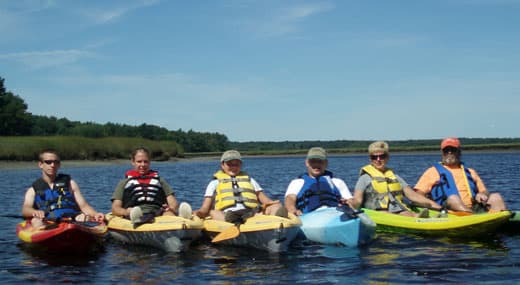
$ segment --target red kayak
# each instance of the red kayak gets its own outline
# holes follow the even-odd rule
[[[47,222],[43,228],[37,229],[32,226],[29,219],[18,224],[16,228],[16,232],[18,237],[27,244],[37,246],[49,251],[56,252],[67,252],[71,253],[86,252],[90,251],[93,247],[99,245],[107,231],[107,227],[105,223],[101,222],[92,222],[94,221],[84,222],[69,221],[63,222]]]

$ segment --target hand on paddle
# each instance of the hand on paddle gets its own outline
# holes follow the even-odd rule
[[[355,209],[356,209],[356,207],[355,203],[354,198],[350,198],[346,199],[345,198],[341,198],[340,200],[340,204],[338,204],[338,207],[341,207],[343,205],[348,205],[350,208]]]
[[[34,210],[32,214],[32,217],[35,218],[44,219],[45,217],[45,212],[41,210]]]

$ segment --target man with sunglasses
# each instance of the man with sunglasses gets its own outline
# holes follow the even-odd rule
[[[446,206],[449,210],[468,212],[495,212],[507,210],[503,199],[499,193],[489,193],[481,179],[474,169],[466,167],[461,161],[461,145],[459,139],[452,137],[444,139],[441,143],[442,162],[436,164],[425,171],[418,181],[414,188],[420,193],[426,195],[430,195],[437,203]]]
[[[362,207],[375,210],[387,211],[393,213],[408,216],[416,216],[422,218],[426,218],[430,215],[428,209],[424,209],[418,214],[410,211],[403,201],[404,197],[409,198],[414,204],[431,208],[440,209],[440,206],[433,201],[417,193],[399,176],[386,166],[389,159],[389,147],[387,143],[383,141],[377,141],[370,144],[368,148],[370,163],[360,170],[360,176],[355,186],[354,195],[354,203],[356,207]]]
[[[94,210],[87,202],[81,193],[78,185],[69,175],[58,173],[61,163],[58,153],[55,150],[47,149],[40,152],[38,165],[42,172],[41,178],[37,179],[26,192],[22,209],[22,216],[27,219],[32,218],[31,223],[34,228],[40,228],[43,224],[44,219],[51,220],[74,219],[78,221],[86,221],[91,220],[100,221],[104,221],[104,215]]]

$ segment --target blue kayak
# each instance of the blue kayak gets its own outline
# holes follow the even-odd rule
[[[301,229],[307,239],[316,242],[326,244],[341,245],[351,247],[367,244],[372,241],[375,235],[376,224],[365,214],[361,212],[356,212],[350,211],[350,213],[334,207],[323,207],[300,216],[302,223]]]

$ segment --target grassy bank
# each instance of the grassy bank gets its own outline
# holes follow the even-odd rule
[[[38,159],[38,154],[42,149],[51,148],[55,149],[59,152],[62,159],[69,160],[93,160],[116,159],[128,159],[130,154],[135,147],[144,146],[148,148],[152,153],[154,160],[167,160],[173,157],[178,157],[183,155],[183,150],[175,141],[155,141],[139,138],[121,138],[117,137],[103,138],[90,138],[66,136],[51,136],[39,137],[31,136],[29,137],[0,137],[0,160],[19,161],[32,161]]]
[[[480,144],[476,143],[464,145],[462,147],[463,151],[520,151],[520,142],[513,142],[511,143],[484,143]],[[433,142],[429,145],[398,145],[394,146],[390,140],[390,151],[393,153],[429,152],[438,152],[440,148],[438,141]],[[277,150],[249,150],[239,149],[240,153],[244,155],[258,156],[295,155],[305,155],[309,149]],[[362,147],[326,148],[329,154],[367,154],[368,143]],[[184,158],[205,157],[219,157],[223,152],[205,152],[203,153],[184,153]],[[318,142],[315,146],[321,146]]]
[[[150,149],[154,160],[166,160],[178,157],[192,158],[199,157],[219,157],[223,152],[185,153],[180,145],[173,141],[155,141],[139,138],[118,137],[100,138],[91,138],[67,136],[30,136],[26,137],[0,137],[0,160],[7,161],[36,161],[40,149],[51,148],[58,150],[63,160],[99,160],[128,159],[131,152],[135,147],[144,146]],[[520,151],[520,139],[504,140],[504,142],[499,142],[495,139],[491,141],[482,141],[463,143],[463,151]],[[439,143],[436,139],[430,142],[418,141],[415,145],[413,140],[404,143],[389,141],[391,153],[402,152],[427,152],[439,150]],[[311,146],[323,146],[332,154],[366,154],[368,144],[358,144],[347,147],[327,147],[327,142],[316,142]],[[275,150],[260,150],[254,149],[239,149],[243,155],[303,155],[307,152],[308,148]]]

